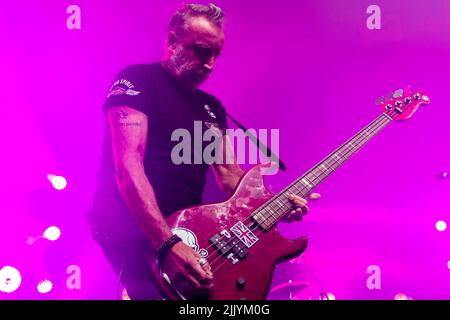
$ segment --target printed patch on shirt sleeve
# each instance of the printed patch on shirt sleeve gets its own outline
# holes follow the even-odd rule
[[[129,89],[127,90],[126,90],[125,94],[131,95],[134,96],[140,94],[140,92],[135,90]]]
[[[107,97],[122,95],[124,94],[132,96],[136,96],[140,94],[142,92],[135,90],[134,91],[134,86],[131,81],[130,81],[126,79],[120,79],[115,82],[112,86]]]

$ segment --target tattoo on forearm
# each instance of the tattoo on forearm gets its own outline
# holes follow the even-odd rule
[[[133,126],[137,127],[141,126],[141,122],[129,122],[125,121],[128,119],[128,113],[122,110],[119,111],[114,113],[114,122],[117,126],[122,127],[126,127]]]
[[[126,127],[130,126],[134,126],[138,127],[142,125],[141,124],[140,122],[117,122],[118,127],[119,126]]]
[[[115,113],[115,115],[116,119],[119,120],[127,119],[128,115],[129,114],[124,111],[122,110]]]

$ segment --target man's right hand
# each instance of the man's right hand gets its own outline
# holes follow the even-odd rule
[[[211,268],[208,262],[204,263],[202,267],[200,263],[201,256],[190,247],[182,242],[179,242],[174,245],[165,257],[162,264],[165,273],[167,274],[173,285],[182,291],[181,289],[186,287],[195,289],[206,290],[210,289],[212,286],[213,275],[211,271]]]

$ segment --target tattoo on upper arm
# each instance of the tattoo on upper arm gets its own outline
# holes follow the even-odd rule
[[[122,110],[119,111],[115,113],[115,117],[118,119],[127,119],[128,115],[128,113]]]
[[[128,113],[122,110],[119,111],[115,112],[114,111],[113,117],[114,123],[116,126],[125,127],[134,126],[138,127],[141,126],[141,122],[137,121],[132,122],[128,121],[127,122],[128,117]]]

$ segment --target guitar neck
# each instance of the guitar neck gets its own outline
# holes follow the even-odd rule
[[[275,224],[290,210],[292,206],[288,199],[289,194],[295,194],[304,197],[308,194],[327,177],[345,162],[372,138],[386,126],[392,119],[388,114],[382,112],[382,114],[334,151],[305,174],[297,179],[285,188],[259,209],[252,214],[252,218],[262,227],[267,230]]]

